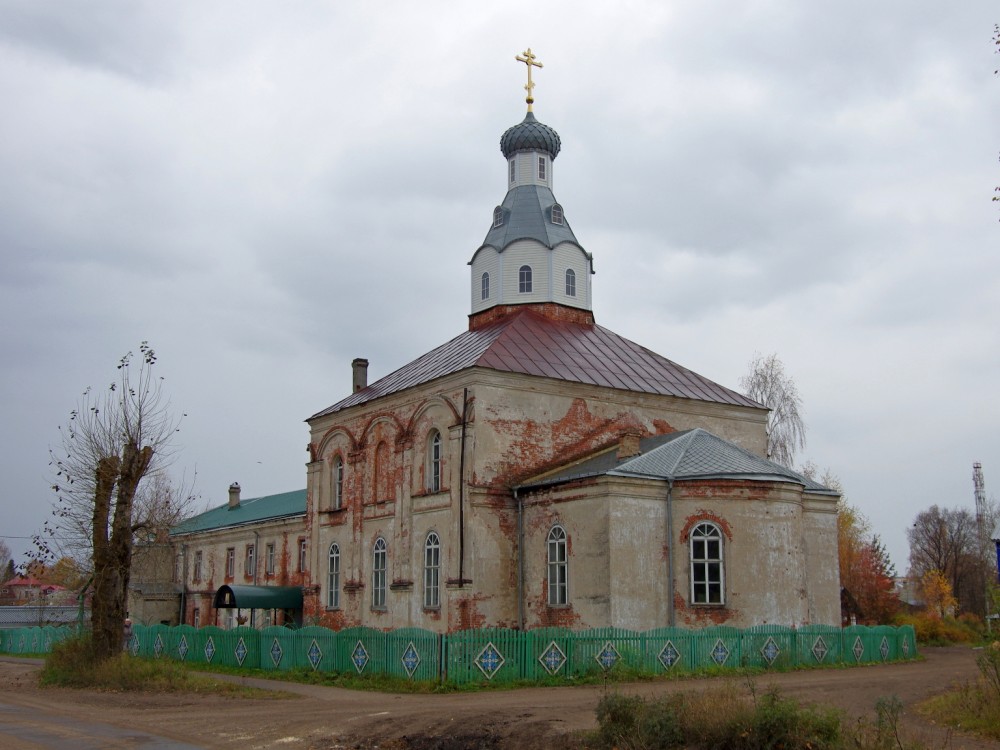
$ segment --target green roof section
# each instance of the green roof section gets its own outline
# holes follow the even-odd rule
[[[235,609],[282,609],[301,610],[303,606],[303,591],[301,587],[288,586],[223,585],[216,592],[213,603],[214,608]]]
[[[195,516],[182,522],[170,530],[170,536],[218,530],[250,524],[266,522],[306,514],[306,489],[293,491],[242,500],[235,508],[230,508],[228,503]]]

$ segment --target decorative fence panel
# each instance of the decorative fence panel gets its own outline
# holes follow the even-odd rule
[[[298,669],[377,675],[460,684],[571,679],[588,674],[675,674],[703,670],[731,670],[746,667],[769,669],[837,664],[864,664],[913,659],[917,653],[913,626],[789,627],[762,624],[742,630],[724,625],[699,629],[663,628],[642,632],[611,628],[574,631],[562,628],[546,628],[529,631],[493,628],[460,631],[444,635],[413,627],[389,632],[362,627],[334,631],[319,627],[307,627],[297,630],[274,626],[258,630],[247,626],[228,630],[217,627],[136,625],[125,647],[136,656],[275,671]],[[0,653],[21,654],[47,653],[56,642],[76,634],[75,626],[47,626],[0,630]]]

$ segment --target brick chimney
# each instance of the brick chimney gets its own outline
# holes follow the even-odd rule
[[[617,454],[617,459],[622,460],[627,459],[641,454],[640,443],[641,436],[638,432],[625,433],[621,436]]]
[[[229,497],[228,508],[231,510],[240,507],[240,499],[241,487],[236,481],[229,486]]]
[[[367,387],[367,370],[369,363],[367,359],[361,358],[357,358],[352,361],[352,370],[353,392],[357,392]]]

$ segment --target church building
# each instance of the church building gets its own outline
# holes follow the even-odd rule
[[[766,408],[597,324],[592,304],[593,257],[570,228],[571,211],[555,198],[555,161],[561,150],[560,136],[533,114],[531,67],[541,67],[530,50],[517,58],[528,66],[527,114],[500,138],[505,196],[491,212],[484,208],[485,239],[470,250],[469,313],[466,331],[371,384],[365,359],[353,361],[353,392],[308,418],[310,455],[303,509],[286,505],[273,535],[293,573],[271,570],[273,583],[302,586],[301,621],[338,629],[360,625],[383,629],[420,627],[440,632],[487,626],[651,629],[668,626],[840,624],[835,492],[766,459]],[[175,536],[190,556],[215,533],[240,558],[260,565],[252,525],[213,530],[196,520]],[[242,583],[268,583],[255,567],[235,576]]]
[[[571,230],[570,213],[554,196],[555,162],[561,150],[560,135],[533,115],[531,67],[538,64],[529,50],[518,58],[529,67],[527,114],[500,138],[506,194],[492,212],[485,238],[471,253],[469,328],[451,340],[369,385],[364,360],[354,361],[354,393],[309,417],[311,459],[307,475],[307,526],[316,571],[306,613],[335,628],[362,624],[385,629],[415,626],[444,631],[483,626],[534,627],[544,626],[650,628],[667,625],[840,624],[835,493],[765,458],[767,411],[756,403],[597,324],[592,304],[593,258]]]

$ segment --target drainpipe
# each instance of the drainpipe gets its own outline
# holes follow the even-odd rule
[[[182,562],[181,567],[181,580],[180,609],[178,622],[182,625],[185,624],[187,584],[187,573],[188,569],[187,564],[187,551],[188,545],[185,543],[181,545]]]
[[[460,472],[459,495],[459,587],[464,587],[465,580],[464,575],[464,552],[465,548],[464,531],[464,514],[465,450],[467,427],[468,399],[468,387],[463,389],[463,403],[460,450]]]
[[[674,547],[673,524],[672,493],[674,478],[668,478],[666,502],[667,559],[668,563],[667,590],[668,598],[668,627],[675,627],[674,586],[674,559],[673,551]]]
[[[518,571],[517,576],[517,595],[518,629],[523,631],[524,627],[524,599],[523,595],[524,575],[524,569],[523,546],[524,539],[523,516],[523,499],[519,496],[516,486],[513,490],[514,497],[517,504],[517,531],[518,535],[517,548]]]
[[[254,530],[254,535],[255,539],[253,548],[254,552],[254,566],[252,578],[252,582],[255,587],[257,584],[257,572],[259,565],[258,556],[259,532]],[[256,609],[251,609],[250,622],[251,627],[254,627],[255,623],[255,615]]]

